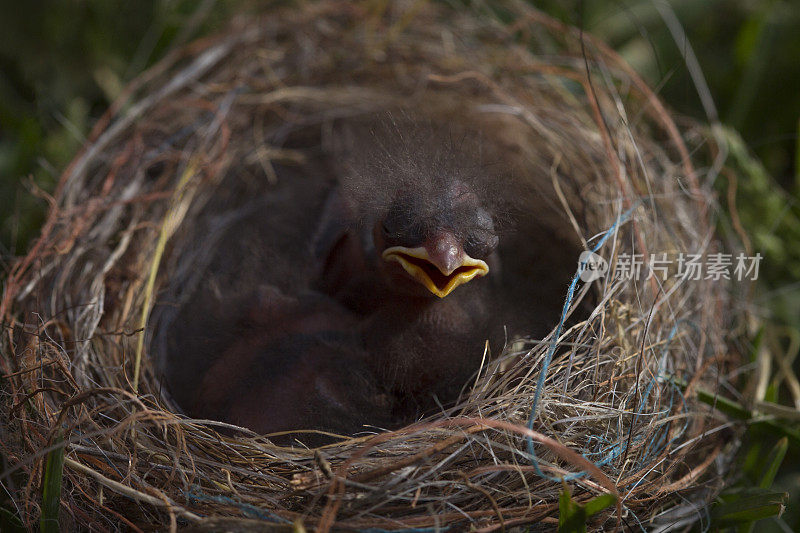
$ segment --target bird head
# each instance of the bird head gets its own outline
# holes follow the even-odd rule
[[[358,218],[370,240],[379,264],[379,268],[391,290],[406,294],[444,298],[457,288],[474,280],[488,275],[498,243],[499,202],[497,177],[479,159],[475,138],[455,140],[447,129],[409,122],[385,121],[369,129],[368,134],[352,135],[343,184],[358,212]]]
[[[395,287],[409,287],[401,281],[404,276],[411,278],[433,295],[443,298],[460,286],[489,273],[489,259],[497,246],[498,240],[491,214],[482,206],[478,195],[463,182],[453,180],[448,187],[435,194],[420,195],[418,191],[401,191],[382,216],[373,226],[373,240],[376,251],[384,262],[383,270]]]

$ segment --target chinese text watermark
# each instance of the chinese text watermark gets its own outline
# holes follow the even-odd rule
[[[611,271],[607,261],[596,253],[585,251],[579,257],[578,275],[583,282],[590,282],[608,275],[614,280],[644,280],[655,278],[664,281],[670,278],[689,280],[735,280],[740,281],[757,279],[762,256],[759,252],[754,256],[748,256],[743,253],[736,254],[724,253],[696,254],[687,253],[671,254],[663,253],[651,254],[647,257],[642,254],[619,253]]]

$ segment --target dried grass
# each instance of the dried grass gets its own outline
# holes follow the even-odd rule
[[[458,408],[397,431],[350,439],[316,450],[277,447],[258,435],[232,438],[217,433],[225,424],[182,417],[162,392],[151,356],[157,352],[153,301],[186,293],[196,281],[192,276],[229,220],[219,219],[202,248],[191,228],[238,161],[255,164],[274,180],[273,162],[300,162],[298,154],[266,142],[287,124],[321,126],[333,118],[411,105],[428,106],[426,113],[501,124],[522,165],[546,187],[564,211],[563,225],[591,248],[606,234],[600,253],[609,259],[630,252],[710,252],[720,247],[714,233],[713,174],[694,167],[708,141],[696,130],[681,131],[652,91],[613,51],[519,2],[509,4],[506,24],[478,8],[455,11],[421,2],[398,3],[385,12],[370,11],[367,4],[325,1],[239,23],[221,36],[188,45],[142,76],[98,125],[89,144],[63,174],[40,239],[7,278],[0,313],[9,326],[1,341],[0,454],[7,459],[0,481],[28,525],[36,524],[43,460],[59,427],[65,429],[66,457],[61,523],[99,530],[170,528],[188,522],[212,529],[223,522],[203,522],[201,517],[240,517],[237,528],[254,528],[253,518],[321,530],[445,528],[491,531],[524,524],[553,529],[562,476],[570,478],[579,502],[604,491],[619,494],[622,503],[592,523],[598,529],[658,524],[660,512],[677,504],[697,509],[718,490],[737,430],[721,414],[695,400],[696,387],[735,393],[728,379],[741,362],[730,344],[739,317],[728,284],[715,281],[607,281],[576,291],[574,304],[595,290],[598,304],[589,317],[541,339],[520,340],[487,364]],[[526,428],[534,402],[538,411]]]

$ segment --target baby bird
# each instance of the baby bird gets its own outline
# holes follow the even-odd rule
[[[262,287],[248,306],[238,302],[240,318],[236,327],[236,335],[207,371],[196,389],[196,395],[189,407],[189,411],[244,427],[263,434],[295,430],[315,430],[343,435],[351,435],[364,430],[366,424],[384,426],[388,421],[387,403],[367,370],[366,353],[361,349],[354,333],[355,319],[349,312],[328,298],[313,294],[290,297],[271,287]],[[318,432],[293,436],[308,445],[321,445],[331,440]],[[290,442],[289,437],[278,438],[274,441],[281,443]]]
[[[500,283],[500,265],[497,249],[505,219],[512,204],[502,192],[501,183],[513,194],[510,180],[504,182],[475,156],[474,143],[463,140],[459,146],[445,130],[409,124],[378,122],[340,136],[350,142],[338,150],[340,181],[329,197],[315,244],[322,266],[317,287],[363,318],[360,329],[370,366],[378,381],[395,395],[395,413],[407,418],[453,400],[479,366],[487,340],[495,350],[501,349],[502,325],[495,310],[497,289]]]

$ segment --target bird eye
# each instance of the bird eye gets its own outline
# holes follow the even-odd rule
[[[476,227],[482,230],[489,232],[493,232],[494,228],[494,224],[491,216],[484,208],[479,208],[476,212]]]
[[[381,222],[380,228],[384,238],[388,241],[395,242],[401,239],[404,232],[391,220],[385,220]]]
[[[492,232],[478,229],[472,232],[467,237],[464,250],[467,254],[474,258],[486,258],[494,251],[498,244],[499,240],[497,235]]]

